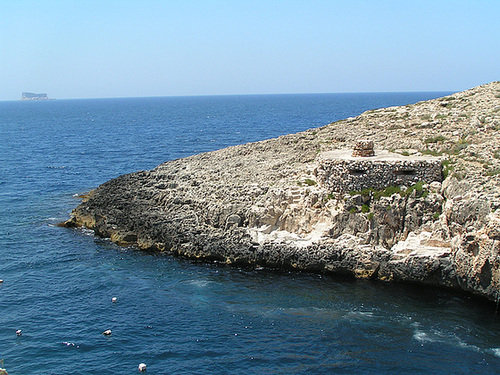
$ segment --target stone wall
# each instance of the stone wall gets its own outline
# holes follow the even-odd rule
[[[403,185],[410,186],[420,181],[429,183],[435,181],[442,181],[442,167],[441,160],[437,158],[415,158],[400,156],[402,157],[372,158],[345,158],[328,155],[320,155],[319,160],[319,165],[316,170],[316,177],[319,184],[334,192],[344,193],[352,191],[360,191],[367,188],[382,189],[388,186],[394,185],[399,186]]]

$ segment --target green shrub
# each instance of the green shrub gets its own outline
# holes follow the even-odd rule
[[[364,189],[359,193],[364,197],[366,197],[370,196],[370,195],[373,190],[374,189],[367,188],[365,189]]]
[[[378,199],[383,196],[385,197],[389,197],[391,196],[395,193],[401,193],[401,188],[398,186],[389,186],[382,190],[376,191],[375,190],[374,195],[375,199]]]
[[[405,194],[406,195],[410,195],[413,191],[414,190],[417,192],[421,192],[423,189],[423,184],[424,184],[421,180],[414,185],[411,186],[406,189]]]
[[[400,186],[388,186],[385,188],[380,190],[376,190],[372,188],[361,190],[363,191],[350,191],[349,193],[351,196],[360,194],[365,197],[371,195],[373,196],[373,199],[377,200],[383,197],[389,197],[396,193],[404,197],[410,194],[415,189],[418,197],[426,197],[429,192],[423,188],[424,182],[420,181],[415,184],[409,187],[403,191]],[[369,205],[363,204],[361,211],[366,213],[370,211]]]
[[[423,187],[424,183],[423,181],[420,181],[415,184],[407,188],[405,192],[404,192],[407,196],[411,194],[414,190],[416,193],[416,197],[423,198],[427,197],[429,193],[429,191]]]
[[[424,141],[424,143],[441,143],[445,141],[446,139],[447,138],[441,135],[438,135],[438,136],[426,138]]]
[[[356,207],[352,207],[349,211],[349,213],[354,214],[358,212],[358,209]]]
[[[360,194],[362,197],[369,197],[374,193],[377,191],[372,188],[366,188],[360,191],[351,191],[348,193],[352,196]]]
[[[367,213],[370,212],[370,207],[368,205],[364,204],[363,204],[361,208],[361,212],[363,213]]]
[[[427,150],[420,150],[420,152],[424,155],[437,156],[441,156],[443,153],[440,151],[438,151],[426,149]]]
[[[462,150],[466,148],[470,145],[470,142],[469,142],[464,139],[460,139],[454,146],[451,151],[451,153],[456,155]]]
[[[413,189],[419,192],[421,192],[423,189],[424,182],[422,181],[417,182],[414,186],[413,184],[412,188],[411,186],[410,189]]]
[[[318,184],[315,182],[317,181],[315,181],[311,179],[305,179],[304,182],[306,185],[311,186]]]
[[[487,176],[494,176],[500,174],[500,168],[492,168],[494,169],[489,169],[483,173]]]

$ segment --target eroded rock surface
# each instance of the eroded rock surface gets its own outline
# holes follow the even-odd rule
[[[463,289],[496,301],[500,290],[500,82],[495,82],[443,98],[400,107],[378,109],[316,129],[255,143],[241,145],[164,163],[150,171],[142,171],[118,177],[93,190],[74,211],[66,226],[85,226],[121,245],[167,252],[186,257],[256,265],[342,273],[362,278],[417,282]],[[406,155],[438,155],[444,158],[444,180],[381,192],[374,191],[335,193],[317,183],[315,172],[322,152],[351,148],[359,138],[374,141],[376,149],[389,150]]]

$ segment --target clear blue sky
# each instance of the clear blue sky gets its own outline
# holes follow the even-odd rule
[[[500,0],[443,1],[367,0],[233,0],[95,0],[36,0],[0,0],[0,100],[19,100],[22,91],[45,92],[55,98],[126,97],[188,95],[289,93],[411,91],[457,91],[500,79]]]

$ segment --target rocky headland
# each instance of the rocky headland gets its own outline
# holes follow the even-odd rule
[[[441,98],[404,106],[370,110],[354,118],[349,118],[319,128],[260,142],[240,145],[164,163],[152,170],[127,174],[107,182],[89,193],[64,225],[71,227],[84,226],[120,245],[168,253],[191,258],[222,261],[228,263],[346,274],[361,278],[422,283],[464,290],[498,302],[500,293],[500,81]],[[443,174],[430,181],[410,182],[403,179],[393,185],[349,191],[337,189],[334,181],[325,182],[324,172],[326,156],[333,152],[348,150],[360,139],[374,141],[376,154],[398,154],[403,160],[440,158]]]

